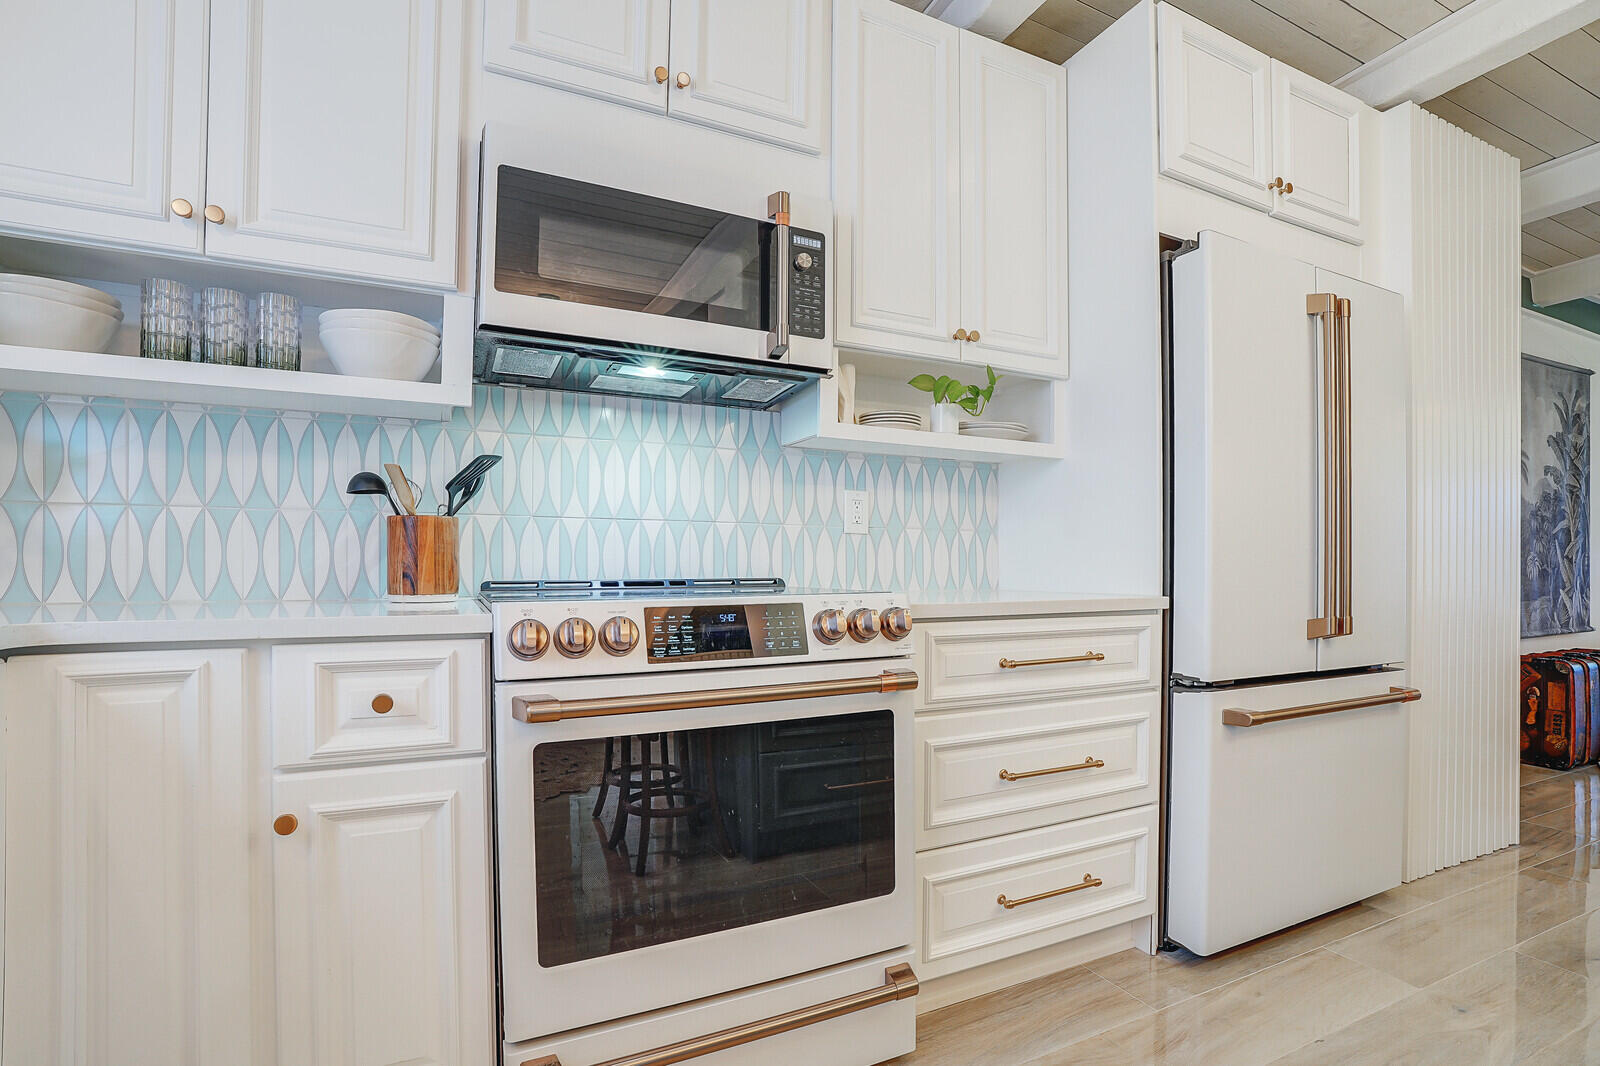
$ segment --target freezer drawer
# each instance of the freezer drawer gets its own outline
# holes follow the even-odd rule
[[[1407,709],[1402,701],[1242,726],[1225,723],[1225,711],[1263,712],[1389,695],[1391,688],[1405,689],[1404,671],[1383,672],[1211,692],[1173,692],[1172,707],[1167,936],[1197,954],[1209,955],[1385,891],[1400,884],[1407,770]]]

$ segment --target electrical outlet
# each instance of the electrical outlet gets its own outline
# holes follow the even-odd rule
[[[867,491],[847,490],[842,493],[845,528],[847,534],[865,535],[868,531],[869,499]]]

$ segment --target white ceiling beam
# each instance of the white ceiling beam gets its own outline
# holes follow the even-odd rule
[[[1533,302],[1541,306],[1548,306],[1600,294],[1600,254],[1534,273],[1531,280]]]
[[[925,13],[953,25],[976,32],[992,39],[1002,41],[1018,28],[1040,5],[1040,0],[932,0],[925,9]]]
[[[1521,181],[1522,220],[1524,224],[1572,210],[1600,201],[1600,143],[1524,170]]]
[[[1408,99],[1420,103],[1441,95],[1477,77],[1600,19],[1600,0],[1475,0],[1339,79],[1334,85],[1377,108],[1384,109]]]

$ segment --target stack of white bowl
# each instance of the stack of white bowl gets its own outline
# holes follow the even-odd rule
[[[88,352],[104,352],[124,318],[118,299],[96,289],[75,283],[19,274],[0,274],[0,344],[4,344]]]
[[[421,381],[427,376],[439,354],[440,336],[438,329],[420,318],[396,312],[371,309],[331,309],[319,315],[319,333],[322,344],[338,372],[343,375],[411,381]]]

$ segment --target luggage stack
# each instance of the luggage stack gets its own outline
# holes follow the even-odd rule
[[[1526,654],[1522,656],[1520,693],[1521,731],[1521,761],[1562,771],[1600,760],[1600,723],[1594,719],[1600,712],[1600,649],[1569,649]]]

